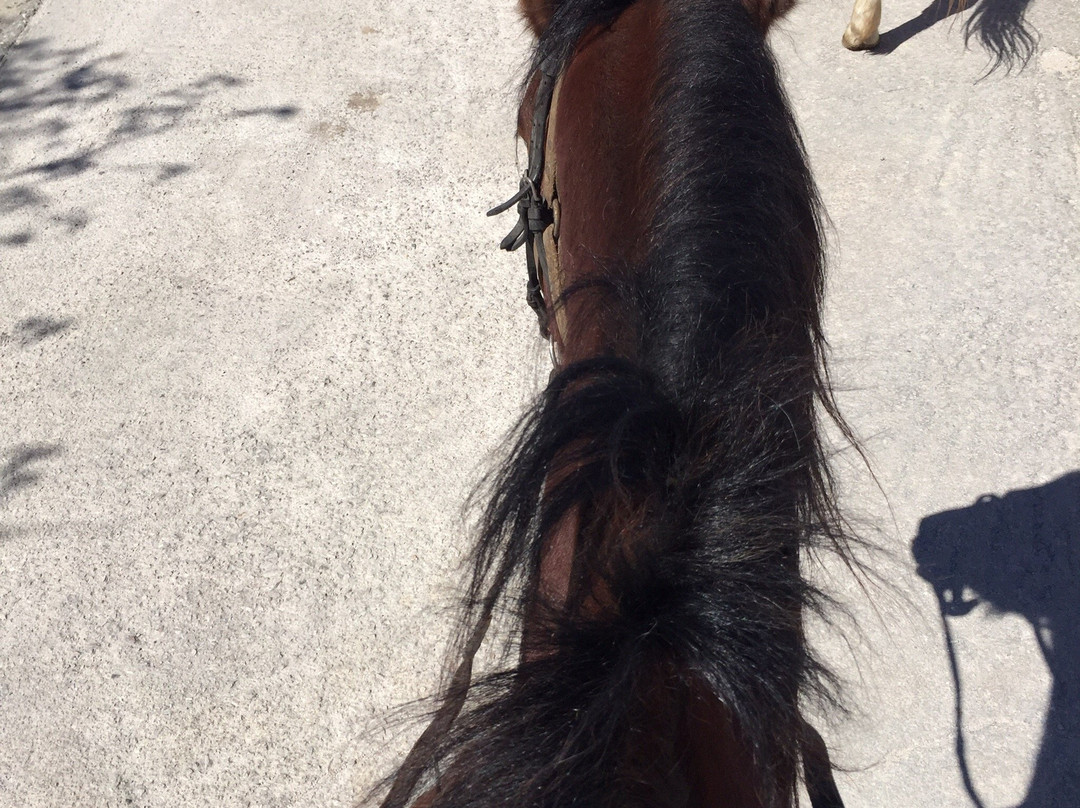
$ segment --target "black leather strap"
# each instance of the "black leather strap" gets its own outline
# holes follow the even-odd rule
[[[812,808],[845,808],[834,779],[831,764],[826,746],[820,735],[814,728],[804,721],[803,726],[804,739],[802,753],[805,782]]]
[[[529,161],[517,193],[505,202],[488,211],[488,216],[498,215],[517,205],[519,219],[508,235],[501,241],[500,248],[513,252],[525,244],[528,275],[527,302],[537,315],[541,333],[545,338],[549,337],[547,304],[543,296],[542,277],[547,271],[547,259],[541,233],[554,221],[551,205],[541,196],[540,185],[544,174],[546,132],[559,65],[554,57],[549,57],[540,65],[540,77],[534,101],[533,118],[528,149]]]

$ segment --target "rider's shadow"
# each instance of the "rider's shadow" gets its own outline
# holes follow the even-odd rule
[[[1073,472],[1045,485],[1007,493],[1004,497],[984,496],[966,508],[939,513],[923,519],[912,548],[920,575],[935,587],[944,614],[954,619],[968,614],[981,602],[998,612],[1018,614],[1032,625],[1052,680],[1042,740],[1027,795],[1019,808],[1074,808],[1080,805],[1080,472]],[[958,762],[970,796],[979,805],[962,745],[962,731],[958,726]],[[956,666],[951,634],[946,630],[946,642]],[[957,692],[958,705],[964,693]]]

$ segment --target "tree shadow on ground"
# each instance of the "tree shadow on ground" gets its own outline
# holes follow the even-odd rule
[[[934,514],[923,520],[912,548],[920,576],[933,585],[941,607],[944,634],[952,668],[956,700],[956,742],[958,762],[967,792],[976,805],[982,805],[976,784],[977,774],[969,770],[963,732],[963,691],[949,621],[970,614],[979,603],[987,603],[995,612],[1021,615],[1031,626],[1053,680],[1042,740],[1029,788],[1020,808],[1073,808],[1080,804],[1080,472],[1073,472],[1043,486],[1009,492],[1002,497],[983,495],[971,507]]]
[[[151,95],[140,94],[133,78],[121,69],[125,54],[94,55],[92,48],[53,48],[46,38],[29,39],[13,47],[0,70],[0,249],[21,247],[33,241],[43,224],[58,225],[62,232],[75,233],[89,223],[91,213],[83,207],[58,208],[49,188],[62,180],[95,171],[104,173],[107,154],[132,142],[161,136],[193,120],[265,117],[278,120],[291,119],[299,110],[294,106],[228,107],[228,92],[247,84],[241,77],[213,73]],[[136,171],[148,175],[153,183],[166,183],[198,167],[163,155],[152,163],[107,168]],[[32,143],[33,160],[17,164],[11,154],[13,145]],[[92,134],[86,133],[88,119],[102,122]]]
[[[13,341],[25,347],[35,344],[43,340],[61,333],[69,329],[74,321],[69,318],[60,320],[45,316],[34,316],[22,319],[15,325],[12,335],[0,333],[0,343]]]
[[[58,319],[46,315],[25,317],[17,321],[13,328],[9,331],[0,331],[0,350],[4,350],[11,346],[19,348],[28,348],[41,342],[64,333],[72,327],[75,321],[71,318]]]
[[[10,493],[33,484],[40,478],[40,471],[34,466],[41,461],[59,454],[63,449],[58,443],[35,443],[31,444],[20,444],[8,451],[0,465],[0,499]]]
[[[897,27],[882,33],[878,44],[871,52],[877,56],[891,53],[908,40],[950,16],[963,12],[968,14],[963,24],[964,47],[970,47],[972,39],[988,53],[990,61],[984,77],[1003,67],[1008,74],[1015,68],[1022,71],[1037,51],[1038,35],[1024,19],[1031,0],[976,0],[972,3],[965,3],[961,0],[933,0],[920,14]]]

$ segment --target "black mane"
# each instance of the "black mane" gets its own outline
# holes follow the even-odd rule
[[[679,719],[669,714],[705,691],[727,707],[756,764],[752,778],[767,808],[793,805],[799,754],[806,741],[799,705],[802,694],[828,695],[828,676],[806,648],[801,616],[820,600],[798,569],[801,553],[819,547],[848,552],[819,431],[819,412],[833,419],[849,437],[829,390],[822,330],[823,250],[818,199],[794,121],[762,34],[738,0],[668,0],[653,123],[654,211],[645,262],[613,279],[615,304],[633,334],[631,355],[599,357],[563,368],[517,427],[508,458],[490,481],[459,652],[468,661],[494,612],[508,608],[519,626],[534,597],[543,537],[575,506],[585,514],[574,581],[603,579],[616,606],[611,614],[582,617],[582,592],[571,588],[568,608],[546,610],[556,652],[469,684],[467,664],[460,668],[430,729],[400,770],[385,807],[402,808],[438,778],[435,807],[685,806],[687,790],[677,746],[654,742]],[[613,21],[631,2],[611,0],[563,0],[534,52],[534,67],[553,55],[564,65],[584,30]],[[614,559],[589,540],[588,526],[607,524],[629,510],[636,516],[631,545]],[[654,760],[646,762],[635,746],[644,733],[653,738]]]

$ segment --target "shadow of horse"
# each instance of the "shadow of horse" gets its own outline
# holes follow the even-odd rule
[[[941,21],[960,12],[970,14],[962,25],[965,48],[974,40],[989,54],[991,61],[984,77],[1003,66],[1008,74],[1014,67],[1022,71],[1037,51],[1038,35],[1026,22],[1025,15],[1032,0],[977,0],[971,7],[961,0],[934,0],[917,17],[881,34],[879,42],[872,52],[877,55],[892,53],[903,43]]]
[[[919,575],[935,587],[941,607],[945,637],[953,670],[957,709],[957,756],[966,789],[977,806],[983,805],[975,789],[965,754],[961,712],[962,694],[953,644],[947,616],[962,617],[984,602],[997,612],[1018,614],[1031,624],[1053,681],[1041,745],[1023,808],[1072,808],[1080,804],[1080,472],[1073,472],[1043,486],[1010,492],[1002,497],[983,495],[970,507],[935,514],[924,519],[912,547]]]

